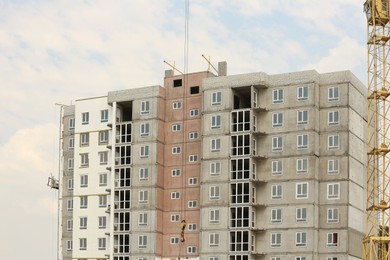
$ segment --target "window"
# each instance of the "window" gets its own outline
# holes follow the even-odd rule
[[[283,149],[283,137],[279,136],[277,137],[273,137],[272,140],[272,151],[282,151]]]
[[[67,231],[72,231],[73,229],[73,220],[72,219],[68,219],[67,222]]]
[[[306,246],[307,244],[307,236],[306,232],[296,232],[296,246],[299,247]]]
[[[281,199],[282,197],[282,186],[280,185],[272,185],[271,188],[271,198],[274,199]]]
[[[144,123],[140,124],[140,136],[142,137],[149,136],[150,132],[150,124],[148,123]]]
[[[220,191],[219,186],[211,186],[209,192],[209,199],[212,200],[219,200],[220,198]]]
[[[282,175],[283,169],[283,164],[281,160],[275,160],[277,161],[272,161],[272,167],[271,174],[274,175]]]
[[[74,180],[72,179],[68,179],[67,184],[67,188],[69,191],[73,190],[74,186]]]
[[[190,93],[191,95],[196,94],[200,93],[199,92],[199,86],[194,86],[190,87]]]
[[[107,220],[106,216],[99,216],[98,219],[98,225],[99,229],[103,229],[106,228],[107,222]]]
[[[171,172],[171,176],[173,177],[177,177],[181,175],[181,170],[179,169],[173,169]]]
[[[197,201],[195,200],[191,200],[189,201],[188,202],[188,208],[196,208],[197,206]]]
[[[105,195],[99,195],[99,207],[107,207],[107,196]]]
[[[107,186],[107,173],[102,173],[100,174],[99,175],[99,186]]]
[[[302,87],[298,87],[297,90],[297,99],[301,101],[309,99],[308,98],[308,86],[304,86]]]
[[[215,106],[216,105],[221,105],[222,101],[222,93],[220,92],[213,92],[212,94],[211,101],[211,105]]]
[[[142,181],[148,180],[149,176],[149,168],[140,168],[139,171],[139,180]]]
[[[218,210],[210,210],[209,219],[209,223],[212,224],[219,224],[220,222],[220,211]]]
[[[74,168],[74,160],[75,159],[71,158],[69,159],[68,160],[68,170],[73,170]]]
[[[214,176],[219,175],[220,175],[221,171],[221,163],[219,162],[211,162],[210,165],[210,175]]]
[[[335,233],[327,233],[327,246],[332,246],[330,247],[338,246],[338,233],[334,232]]]
[[[190,132],[189,135],[189,139],[193,140],[198,139],[198,132]]]
[[[282,209],[271,209],[271,222],[274,223],[281,223],[282,221]]]
[[[270,260],[281,260],[281,257],[277,256],[274,256],[270,257]]]
[[[299,256],[295,257],[295,260],[306,260],[306,257],[304,256]]]
[[[89,157],[88,153],[82,153],[84,154],[80,154],[81,160],[81,167],[88,167],[89,163]]]
[[[88,146],[89,144],[89,133],[81,133],[80,136],[80,146]]]
[[[80,208],[84,208],[84,209],[88,207],[88,197],[86,196],[81,196],[80,199]]]
[[[180,101],[174,101],[172,104],[172,108],[175,109],[181,109],[182,107],[182,102]]]
[[[67,211],[69,212],[73,211],[73,199],[68,199],[67,202]]]
[[[182,79],[175,79],[177,80],[173,80],[173,87],[181,87],[182,85]]]
[[[330,260],[338,260],[338,257],[328,257],[325,259]]]
[[[68,141],[68,150],[73,150],[74,148],[74,138],[70,138]]]
[[[179,244],[179,237],[171,237],[170,240],[170,244]]]
[[[197,185],[198,183],[198,178],[194,177],[190,178],[188,180],[188,185]]]
[[[308,123],[308,111],[304,110],[305,111],[298,111],[297,114],[297,124],[299,125],[303,125]]]
[[[85,238],[80,238],[79,241],[80,248],[78,249],[82,250],[86,250],[87,248],[87,239]]]
[[[215,256],[212,256],[207,259],[209,260],[219,260],[219,258]]]
[[[306,173],[308,169],[308,159],[306,158],[302,159],[297,159],[296,164],[296,169],[298,173]]]
[[[328,112],[328,125],[338,125],[339,123],[339,112],[337,111],[330,111],[332,112]]]
[[[148,213],[142,212],[144,213],[139,213],[138,221],[138,225],[142,226],[146,226],[148,223]]]
[[[149,156],[149,145],[143,145],[145,146],[141,146],[140,149],[140,158],[148,158]]]
[[[197,225],[195,223],[191,223],[189,224],[188,225],[188,231],[193,231],[197,230]]]
[[[69,128],[67,129],[71,130],[74,130],[75,126],[75,118],[69,118]]]
[[[146,190],[143,190],[139,191],[139,203],[148,203],[148,191]]]
[[[180,219],[180,215],[176,214],[172,215],[171,216],[171,222],[178,222]]]
[[[84,175],[80,175],[80,187],[88,187],[88,175],[82,174]]]
[[[308,198],[308,183],[297,183],[296,186],[296,198],[299,199],[303,199]]]
[[[327,198],[330,199],[339,199],[340,195],[340,184],[338,183],[330,183],[332,184],[327,184]]]
[[[339,88],[337,87],[331,87],[329,88],[328,89],[328,101],[338,101],[339,99]]]
[[[172,147],[172,154],[180,154],[181,152],[181,147],[177,146],[176,147]]]
[[[98,238],[98,250],[105,250],[106,248],[106,238]]]
[[[139,249],[143,249],[147,248],[148,240],[146,235],[139,235],[138,238],[138,247]]]
[[[327,211],[327,222],[330,223],[338,223],[339,221],[339,209],[337,208],[328,208]]]
[[[172,132],[176,132],[181,131],[181,124],[177,123],[175,124],[173,124],[172,127]]]
[[[297,148],[300,149],[304,149],[308,148],[308,135],[306,134],[302,134],[304,135],[297,135]]]
[[[198,156],[196,155],[189,155],[189,162],[191,163],[199,161],[198,160]]]
[[[108,152],[99,152],[98,155],[99,153],[99,157],[100,165],[106,165],[108,162]]]
[[[189,112],[190,117],[195,117],[199,116],[199,109],[190,109]]]
[[[187,253],[192,254],[196,253],[197,252],[197,248],[194,246],[188,246],[187,249]]]
[[[140,113],[141,115],[145,115],[149,114],[150,110],[150,102],[148,101],[141,101],[140,106]]]
[[[274,127],[278,127],[283,125],[283,113],[281,112],[277,113],[272,114],[272,126]]]
[[[218,247],[219,245],[219,234],[214,233],[210,233],[212,234],[209,234],[209,246],[212,247]]]
[[[282,235],[281,233],[271,233],[270,246],[271,248],[280,247],[281,247],[281,243]]]
[[[108,111],[107,109],[105,110],[101,110],[101,122],[108,122]]]
[[[80,217],[80,229],[87,229],[87,217]]]
[[[306,222],[307,220],[307,208],[296,208],[296,221],[299,222]]]
[[[283,89],[275,89],[277,90],[273,90],[273,98],[272,100],[274,104],[278,103],[282,103],[283,101]]]
[[[67,242],[67,251],[72,251],[73,245],[72,241],[73,242],[74,241],[70,240],[65,241]]]
[[[86,112],[82,113],[82,124],[84,125],[89,123],[89,112]]]
[[[220,139],[212,139],[211,142],[211,152],[219,152],[221,148],[220,147]]]
[[[171,192],[171,199],[180,199],[180,193],[178,192]]]
[[[221,116],[219,115],[213,115],[211,119],[211,129],[219,129],[221,126]]]
[[[337,135],[331,135],[329,136],[328,137],[328,149],[338,149],[339,147],[339,136]]]
[[[327,170],[328,174],[338,174],[339,172],[339,160],[337,159],[331,159],[333,160],[328,160],[328,165]]]

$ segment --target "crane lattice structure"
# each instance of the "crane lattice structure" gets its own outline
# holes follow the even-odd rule
[[[389,212],[390,192],[389,188],[390,180],[390,162],[389,143],[390,126],[389,95],[390,85],[388,80],[389,70],[389,45],[390,41],[389,6],[390,0],[367,0],[364,5],[364,10],[367,17],[367,35],[368,57],[368,108],[367,123],[368,127],[367,136],[367,177],[366,212],[366,233],[363,240],[362,253],[363,260],[390,259]]]

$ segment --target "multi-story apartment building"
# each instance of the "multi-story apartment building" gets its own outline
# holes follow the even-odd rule
[[[109,92],[105,97],[76,100],[75,105],[63,107],[63,164],[60,181],[60,252],[62,259],[90,259],[139,260],[164,259],[245,260],[256,259],[285,260],[289,259],[302,260],[322,259],[331,260],[358,259],[361,254],[361,240],[364,230],[364,212],[366,152],[366,89],[351,72],[318,73],[311,71],[274,75],[260,73],[226,76],[226,63],[219,63],[219,75],[203,72],[174,76],[171,70],[165,73],[164,87],[155,86]]]

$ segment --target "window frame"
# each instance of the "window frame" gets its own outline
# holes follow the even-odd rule
[[[272,185],[271,186],[271,199],[282,199],[283,197],[283,189],[281,184],[274,184]]]
[[[340,212],[339,208],[327,208],[327,223],[339,223],[340,218],[339,216]]]
[[[297,149],[301,150],[302,149],[307,149],[309,145],[309,135],[307,134],[298,134],[297,137]]]
[[[214,106],[218,106],[222,104],[222,92],[220,91],[216,91],[211,93],[211,105]]]
[[[213,176],[220,176],[221,174],[221,162],[210,162],[210,175]]]
[[[328,183],[327,186],[327,199],[330,200],[336,200],[340,199],[341,187],[340,183]]]
[[[300,183],[296,183],[296,190],[295,194],[296,199],[307,199],[309,196],[309,183],[307,182],[298,182]],[[304,191],[305,187],[306,189],[306,194]]]
[[[304,101],[308,100],[309,96],[309,90],[308,86],[304,85],[306,86],[299,86],[297,89],[297,100],[300,101]]]
[[[150,123],[148,122],[144,122],[146,123],[141,123],[140,126],[140,137],[145,137],[150,136]]]
[[[82,125],[86,125],[89,124],[89,112],[82,112],[81,115],[82,121]]]
[[[189,111],[189,115],[191,118],[196,117],[200,116],[199,115],[199,112],[200,110],[196,108],[191,109]]]
[[[303,207],[299,208],[296,208],[296,222],[298,222],[302,223],[303,222],[307,222],[307,208]]]
[[[210,152],[220,152],[221,150],[221,139],[219,138],[214,138],[216,139],[211,139],[210,142]]]
[[[327,148],[329,150],[336,150],[340,148],[340,138],[338,134],[334,134],[336,135],[328,135]]]
[[[339,111],[329,111],[328,114],[328,125],[331,126],[335,126],[339,125],[340,121],[340,115]]]
[[[328,101],[330,102],[334,102],[339,101],[340,95],[339,91],[339,87],[337,86],[332,86],[334,87],[329,87],[328,90]]]
[[[278,233],[274,232],[270,234],[270,247],[273,248],[280,248],[282,245],[282,233]]]
[[[298,247],[306,247],[307,245],[307,232],[298,231],[300,232],[296,232],[295,237],[295,246]]]
[[[140,115],[149,115],[150,113],[150,101],[148,100],[142,100],[140,103]]]
[[[211,121],[210,128],[213,129],[220,129],[221,127],[221,115],[212,115],[211,117]]]
[[[275,104],[280,104],[284,102],[284,89],[280,88],[276,89],[275,88],[272,92],[272,103]]]
[[[191,131],[193,132],[189,132],[189,139],[192,140],[197,140],[199,137],[199,133],[196,131]]]
[[[282,209],[280,208],[271,208],[271,212],[270,217],[271,215],[270,222],[274,224],[277,223],[282,223]]]
[[[298,158],[296,161],[296,170],[298,174],[307,173],[308,171],[308,158]]]
[[[283,175],[283,160],[272,160],[271,163],[271,175],[274,176],[278,176]]]
[[[339,171],[340,163],[339,159],[329,159],[327,162],[327,173],[330,175],[334,175],[339,174]]]
[[[284,113],[282,112],[277,112],[272,114],[272,127],[282,127],[284,122]]]
[[[172,102],[172,109],[175,110],[182,109],[182,101],[176,101],[178,100]]]
[[[104,109],[99,112],[101,112],[100,115],[100,121],[103,122],[108,122],[108,116],[109,112],[108,109]]]
[[[216,185],[214,186],[210,186],[209,189],[209,200],[211,201],[220,200],[220,186]]]
[[[309,111],[307,110],[298,110],[297,113],[297,125],[307,125],[309,122]]]

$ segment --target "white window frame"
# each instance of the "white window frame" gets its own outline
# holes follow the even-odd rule
[[[209,236],[209,247],[218,247],[220,242],[220,237],[218,233],[210,233]]]
[[[107,182],[108,184],[107,180],[109,179],[107,179],[108,177],[107,173],[100,173],[99,176],[99,186],[107,186]]]
[[[179,237],[170,237],[170,244],[174,245],[175,244],[179,244]]]
[[[199,109],[190,109],[189,112],[190,117],[198,117],[199,115]]]
[[[100,152],[98,153],[99,157],[99,161],[100,165],[107,165],[108,163],[108,152],[106,151],[102,152]]]
[[[146,212],[141,212],[140,214],[139,212],[138,219],[138,225],[141,226],[147,226],[148,224],[148,213]]]
[[[98,250],[106,250],[106,238],[98,238]]]
[[[179,177],[181,174],[181,170],[179,169],[172,169],[171,172],[171,176],[174,177]]]
[[[68,161],[68,170],[73,170],[74,168],[74,159],[73,158],[69,158]]]
[[[308,100],[308,94],[309,90],[308,86],[301,86],[297,88],[297,100],[299,101],[303,101]]]
[[[70,138],[68,141],[68,150],[74,150],[74,146],[75,142],[74,138]]]
[[[272,208],[271,211],[271,223],[281,223],[282,221],[282,209],[280,208]]]
[[[138,235],[138,248],[141,249],[146,249],[148,246],[148,236],[146,235]]]
[[[143,137],[150,136],[150,124],[148,123],[141,123],[140,126],[140,136]]]
[[[330,247],[337,247],[339,244],[339,233],[337,232],[329,232],[331,233],[327,233],[327,246]]]
[[[221,173],[221,162],[211,162],[210,165],[210,175],[213,176],[219,176]]]
[[[188,185],[192,185],[190,186],[194,185],[197,185],[198,183],[198,178],[196,177],[190,177],[192,178],[188,178]]]
[[[284,116],[283,112],[276,112],[278,113],[273,113],[272,116],[272,127],[279,127],[283,126]]]
[[[194,154],[190,155],[189,156],[189,163],[194,163],[198,161],[198,155]]]
[[[328,90],[328,101],[330,102],[334,102],[339,100],[339,87],[337,86],[333,87],[329,87]]]
[[[176,109],[174,110],[178,109],[181,109],[182,107],[182,102],[180,101],[173,101],[172,104],[172,109]]]
[[[67,190],[70,191],[74,189],[74,180],[72,179],[68,179],[67,184]]]
[[[149,198],[148,190],[140,190],[139,192],[138,201],[140,204],[144,204],[148,203],[148,196]]]
[[[67,210],[68,212],[72,212],[73,210],[73,199],[68,199],[67,202]]]
[[[191,140],[195,140],[199,138],[199,133],[196,131],[192,131],[194,132],[189,132],[189,139]]]
[[[271,163],[271,174],[274,176],[278,176],[283,174],[283,161],[281,160],[273,160]]]
[[[174,191],[175,192],[171,192],[170,197],[173,201],[174,200],[180,199],[180,192]]]
[[[67,231],[73,231],[73,219],[68,219],[67,222]]]
[[[89,123],[89,112],[83,112],[82,115],[82,125],[90,124]]]
[[[305,232],[296,232],[295,241],[295,245],[298,247],[306,247],[307,245],[307,233]]]
[[[198,251],[197,250],[196,246],[188,246],[187,249],[187,253],[190,254],[194,254]]]
[[[214,139],[211,139],[210,142],[211,143],[210,146],[210,151],[213,152],[219,152],[221,149],[221,140],[218,138]]]
[[[88,196],[80,196],[80,209],[87,209],[88,207]]]
[[[74,130],[75,126],[75,118],[69,118],[69,125],[68,130]]]
[[[87,153],[84,153],[80,154],[80,159],[81,167],[88,167],[89,165],[89,154]]]
[[[179,146],[174,146],[176,147],[172,147],[172,152],[171,150],[172,154],[180,154],[181,152],[181,147]]]
[[[334,150],[339,149],[340,143],[340,139],[338,134],[334,135],[329,135],[328,138],[328,150]]]
[[[340,211],[339,213],[339,208],[328,208],[327,211],[327,223],[339,223],[339,217]]]
[[[171,222],[179,222],[180,220],[180,215],[178,214],[172,214],[171,217]]]
[[[99,207],[105,207],[103,208],[107,207],[107,195],[99,195]]]
[[[107,144],[108,142],[109,134],[108,130],[103,130],[105,131],[99,131],[99,144]]]
[[[282,185],[278,184],[276,184],[271,186],[271,199],[282,199],[283,195]]]
[[[218,186],[210,186],[209,191],[209,200],[219,200],[220,198],[220,187]]]
[[[218,91],[216,92],[212,92],[211,97],[211,105],[214,106],[221,105],[222,103],[222,92]]]
[[[181,131],[181,123],[176,123],[172,124],[172,132],[177,132]]]
[[[307,208],[296,208],[296,222],[307,222]]]
[[[308,169],[308,158],[300,158],[296,160],[296,169],[297,173],[307,173]]]
[[[309,186],[308,182],[304,182],[300,183],[296,183],[296,199],[306,199],[308,198],[309,190]],[[305,191],[306,188],[306,193]]]
[[[282,245],[282,234],[280,233],[271,233],[270,236],[270,247],[273,248],[280,248]]]
[[[88,146],[89,144],[89,133],[80,133],[80,146]]]
[[[144,100],[146,101],[141,101],[140,104],[140,114],[143,115],[148,115],[150,112],[150,101],[148,100]]]
[[[99,216],[98,219],[98,228],[101,229],[105,229],[107,226],[107,217],[105,216]]]
[[[148,145],[144,145],[140,147],[140,157],[141,159],[145,158],[149,158],[150,152],[150,146]]]
[[[308,124],[309,120],[309,112],[307,110],[303,110],[301,111],[297,111],[297,124],[300,125],[304,125]]]
[[[108,122],[108,113],[109,113],[108,109],[103,109],[105,110],[101,110],[101,122]]]
[[[198,202],[197,204],[197,200],[189,200],[188,203],[188,208],[197,208]]]
[[[334,125],[339,125],[340,119],[340,115],[339,111],[329,111],[328,114],[328,124],[329,126]]]
[[[272,103],[275,104],[283,103],[284,101],[284,89],[274,89],[272,92]]]
[[[83,217],[79,217],[79,228],[82,229],[87,229],[88,223],[88,218],[84,216]]]
[[[72,251],[73,249],[73,241],[72,240],[68,240],[66,241],[67,245],[67,251]]]
[[[340,162],[339,164],[339,159],[330,159],[329,161],[328,159],[327,173],[330,174],[338,174],[339,172],[339,168]]]
[[[221,127],[221,115],[213,115],[211,118],[211,129],[220,129]]]
[[[79,250],[87,250],[87,238],[79,238],[79,246],[80,244]]]
[[[195,223],[189,223],[188,226],[188,231],[196,231],[197,229],[197,224]]]
[[[307,134],[299,134],[301,135],[297,135],[297,149],[307,149],[309,144],[309,135]]]
[[[340,199],[340,195],[341,189],[340,183],[330,183],[328,184],[327,185],[327,199],[330,200],[335,200]]]
[[[212,224],[219,224],[220,222],[220,210],[218,209],[212,209],[214,210],[210,210],[209,215],[209,223]]]
[[[149,168],[145,167],[143,167],[139,169],[139,181],[145,181],[149,179]]]
[[[272,151],[274,152],[278,152],[283,151],[283,137],[281,136],[275,136],[277,137],[272,137]]]
[[[88,187],[88,175],[86,174],[81,174],[80,177],[80,187]]]

